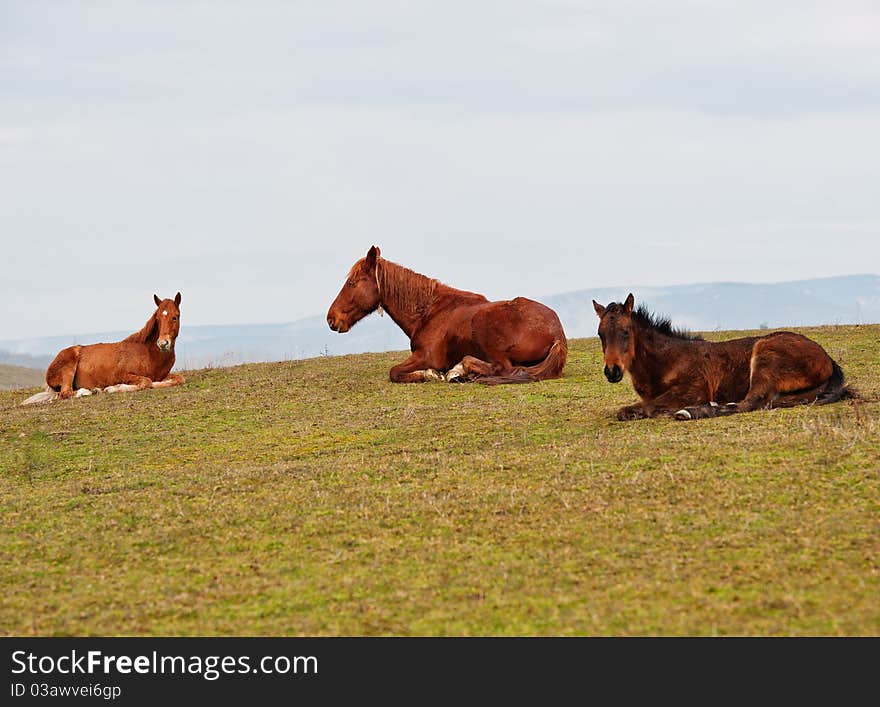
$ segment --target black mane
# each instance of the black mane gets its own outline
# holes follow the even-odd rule
[[[645,306],[640,304],[632,313],[632,318],[642,326],[653,330],[669,337],[684,340],[703,340],[703,337],[698,334],[693,333],[685,329],[678,328],[673,326],[669,318],[657,315],[651,312]],[[616,303],[612,303],[607,309],[619,308],[622,309],[623,305]]]

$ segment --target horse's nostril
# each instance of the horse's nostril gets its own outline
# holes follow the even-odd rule
[[[606,365],[604,368],[604,372],[605,376],[609,382],[615,383],[620,381],[623,377],[623,372],[619,365],[615,365],[610,368]]]

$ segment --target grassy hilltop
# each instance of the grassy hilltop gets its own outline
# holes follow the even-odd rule
[[[606,383],[597,339],[573,341],[565,379],[521,386],[391,385],[386,372],[401,354],[361,355],[190,372],[183,388],[101,396],[26,408],[16,406],[29,392],[0,392],[0,634],[203,634],[454,634],[614,634],[877,635],[880,631],[880,402],[880,325],[800,330],[822,343],[869,402],[768,411],[686,423],[663,420],[618,423],[614,411],[635,399],[630,383]]]

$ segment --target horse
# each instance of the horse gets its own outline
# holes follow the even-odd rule
[[[623,304],[613,302],[605,307],[593,300],[594,309],[600,320],[598,331],[604,356],[604,375],[610,383],[618,383],[628,372],[640,402],[620,409],[616,417],[622,421],[671,415],[675,420],[690,420],[808,403],[825,404],[855,396],[846,386],[841,368],[818,343],[800,334],[785,331],[718,342],[705,341],[700,336],[672,327],[669,319],[654,316],[643,305],[634,310],[634,296],[630,293]]]
[[[179,333],[181,295],[178,291],[174,299],[161,300],[154,293],[153,298],[157,308],[141,329],[119,342],[71,346],[59,352],[49,366],[46,373],[47,392],[34,395],[22,404],[84,396],[99,392],[116,392],[169,387],[183,384],[185,380],[181,374],[169,374],[175,362],[175,343]]]
[[[380,257],[380,249],[373,245],[364,257],[353,265],[341,290],[330,307],[326,319],[331,330],[343,334],[371,312],[384,310],[410,339],[411,356],[390,369],[390,380],[396,384],[430,381],[465,382],[474,380],[487,384],[525,383],[560,377],[567,358],[567,341],[559,318],[553,310],[540,303],[521,297],[506,301],[490,301],[483,295],[454,288]]]

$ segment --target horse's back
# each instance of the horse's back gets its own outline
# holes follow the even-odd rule
[[[554,311],[541,303],[522,297],[518,297],[511,300],[489,302],[479,307],[472,318],[472,331],[474,340],[487,354],[502,356],[518,363],[532,363],[545,359],[550,348],[557,342],[565,343],[565,336],[560,320]]]

